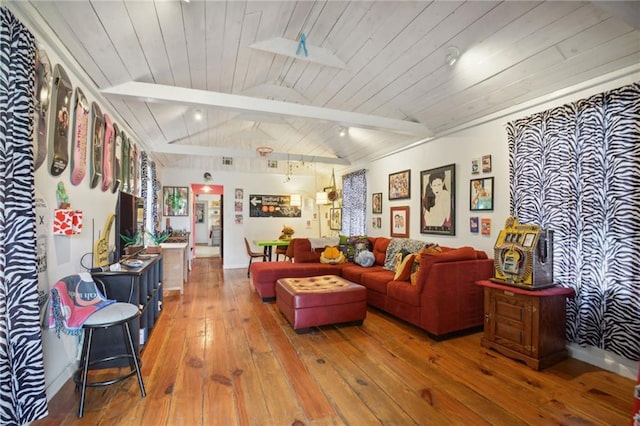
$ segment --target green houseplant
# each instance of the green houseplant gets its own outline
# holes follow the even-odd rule
[[[120,238],[124,243],[124,248],[125,254],[132,254],[137,252],[141,250],[143,246],[142,235],[137,231],[132,235],[128,232],[125,234],[120,234]]]
[[[169,232],[153,232],[147,231],[146,234],[148,236],[150,244],[147,246],[146,251],[148,253],[160,253],[161,251],[160,244],[164,243],[171,235]]]

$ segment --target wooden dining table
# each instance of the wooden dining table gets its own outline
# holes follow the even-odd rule
[[[277,239],[275,240],[253,240],[254,245],[259,247],[263,247],[264,253],[268,260],[268,261],[272,261],[272,255],[273,247],[284,246],[288,246],[291,240],[283,240]]]

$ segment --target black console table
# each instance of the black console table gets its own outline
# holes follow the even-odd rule
[[[163,263],[161,255],[139,260],[143,263],[140,267],[133,268],[122,265],[119,271],[94,272],[92,275],[99,286],[103,282],[105,289],[105,296],[109,299],[131,303],[138,306],[140,310],[140,316],[130,322],[131,331],[134,335],[134,343],[138,356],[145,346],[162,310],[163,297],[162,276]],[[94,336],[94,343],[91,349],[90,360],[99,359],[127,352],[124,342],[121,327],[111,327],[113,328],[96,330]],[[101,363],[105,367],[121,367],[128,366],[128,360],[117,359],[107,363]],[[136,334],[140,339],[135,339]]]

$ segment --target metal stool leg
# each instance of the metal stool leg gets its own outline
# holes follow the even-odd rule
[[[131,331],[128,322],[124,322],[123,324],[126,334],[131,354],[135,368],[142,397],[146,397],[146,391],[143,382],[138,359],[136,355],[135,347],[133,341]]]
[[[94,329],[90,328],[84,332],[88,331],[88,337],[85,332],[85,338],[86,340],[83,346],[87,350],[83,350],[82,361],[83,359],[83,367],[81,381],[81,395],[79,408],[78,415],[78,419],[83,417],[84,404],[86,392],[87,384],[87,379],[91,346],[93,334]]]

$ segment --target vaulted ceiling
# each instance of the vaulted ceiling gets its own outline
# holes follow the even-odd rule
[[[134,137],[161,166],[215,170],[269,171],[266,159],[279,160],[275,171],[316,163],[325,167],[363,164],[390,152],[441,135],[493,113],[613,72],[638,72],[640,61],[640,2],[419,1],[415,2],[359,1],[126,1],[52,1],[8,2],[9,6],[47,37],[47,44],[64,45],[76,64],[134,132]],[[458,61],[450,67],[445,58],[454,50],[461,52]],[[258,156],[257,147],[268,146],[274,151],[265,158]],[[232,158],[233,165],[223,165],[223,157]],[[199,121],[193,117],[197,110],[204,115]]]

